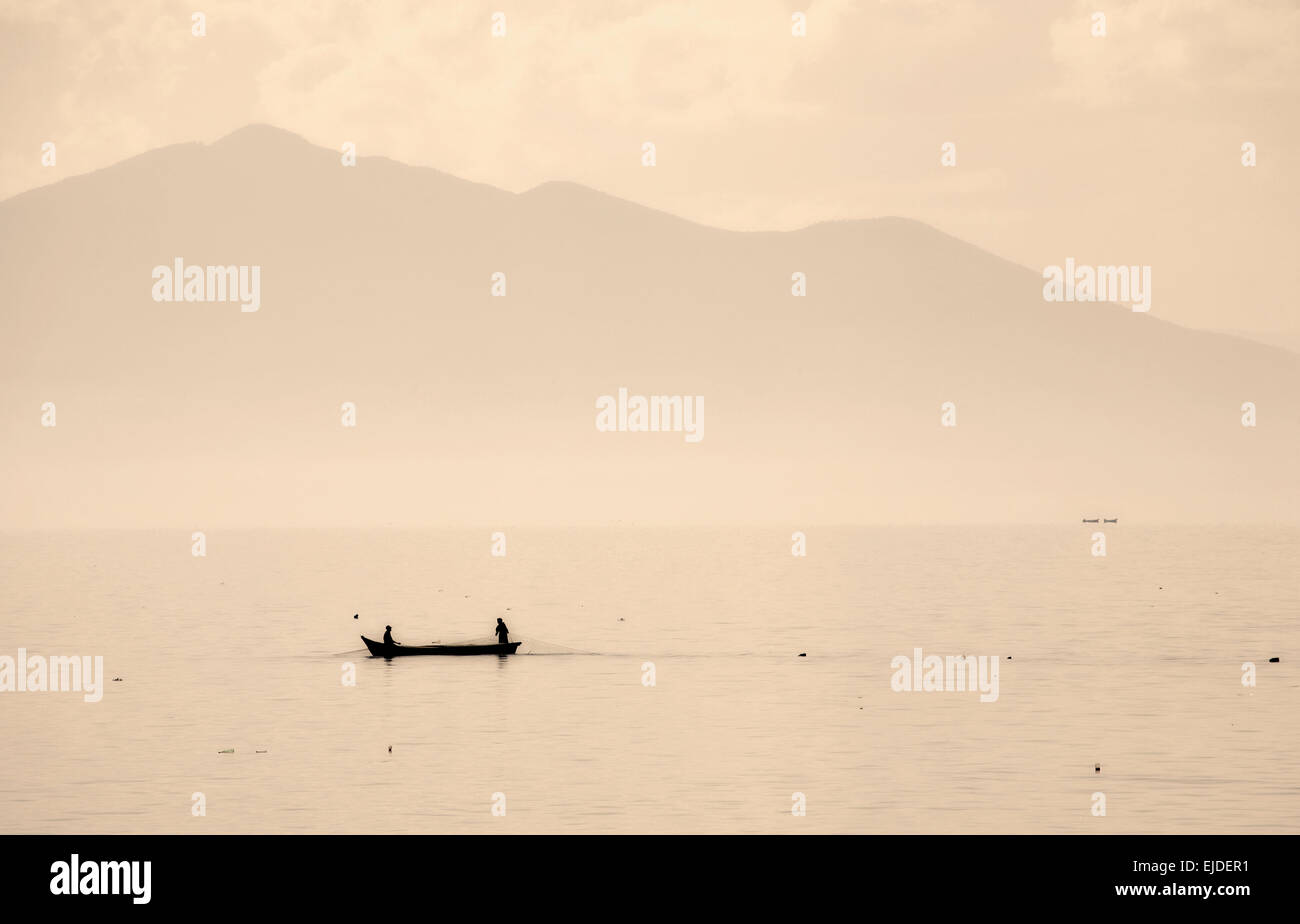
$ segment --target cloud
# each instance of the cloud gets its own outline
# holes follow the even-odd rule
[[[1057,67],[1057,82],[1049,89],[1049,96],[1097,108],[1137,104],[1160,105],[1195,94],[1229,91],[1266,92],[1295,89],[1300,72],[1297,67],[1296,41],[1300,36],[1300,8],[1287,1],[1202,0],[1195,3],[1173,3],[1166,0],[1123,0],[1101,4],[1093,0],[1074,0],[1069,12],[1050,24],[1050,53]],[[1106,13],[1106,36],[1092,36],[1092,15],[1098,11]]]

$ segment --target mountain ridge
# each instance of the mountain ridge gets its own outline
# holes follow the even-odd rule
[[[609,520],[830,522],[1043,521],[1101,507],[1131,519],[1300,518],[1288,463],[1300,445],[1293,395],[1300,392],[1296,356],[1245,340],[1183,327],[1112,304],[1044,303],[1040,274],[922,223],[898,216],[819,223],[787,232],[739,232],[707,227],[563,180],[516,194],[425,168],[368,159],[344,169],[335,153],[278,128],[250,126],[207,145],[173,145],[0,202],[0,298],[7,335],[0,344],[0,436],[11,449],[13,476],[0,490],[0,524],[128,525],[206,520],[271,525]],[[678,434],[598,433],[593,402],[623,386],[635,394],[704,395],[704,440],[686,445]],[[152,269],[180,258],[187,265],[260,265],[260,310],[245,314],[236,303],[154,301]],[[58,428],[39,426],[43,403],[58,405]],[[1259,427],[1241,427],[1244,401],[1258,404]],[[342,403],[357,405],[358,427],[340,426]],[[957,427],[940,426],[944,402],[955,404]],[[793,273],[806,274],[806,296],[793,295]],[[492,295],[502,272],[506,297]]]

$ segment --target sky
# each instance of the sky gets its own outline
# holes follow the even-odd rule
[[[0,22],[0,199],[175,142],[211,142],[250,122],[276,125],[332,149],[353,141],[361,155],[381,155],[518,192],[550,180],[570,180],[710,225],[736,230],[788,230],[827,220],[897,215],[920,220],[1034,269],[1065,262],[1152,266],[1152,315],[1193,327],[1251,332],[1280,345],[1300,344],[1292,293],[1300,281],[1297,113],[1300,109],[1300,5],[1266,0],[975,2],[964,0],[664,0],[660,2],[321,2],[317,3],[1,0]],[[642,167],[642,144],[656,144],[656,169]],[[943,143],[955,144],[956,166],[939,163]],[[1256,145],[1257,166],[1240,163],[1245,142]],[[56,165],[42,165],[43,143],[56,143]],[[193,35],[194,7],[202,6],[205,36]],[[796,11],[806,15],[806,36],[791,34]],[[495,12],[504,13],[505,35],[492,35]],[[1105,36],[1094,35],[1096,11],[1105,14]]]

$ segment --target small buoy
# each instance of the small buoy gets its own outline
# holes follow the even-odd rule
[[[1280,658],[1278,657],[1274,657],[1269,659],[1269,663],[1280,663]]]

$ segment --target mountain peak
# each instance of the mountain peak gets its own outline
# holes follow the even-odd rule
[[[256,145],[294,145],[311,146],[310,142],[298,134],[282,128],[263,123],[251,123],[217,139],[211,146]]]

